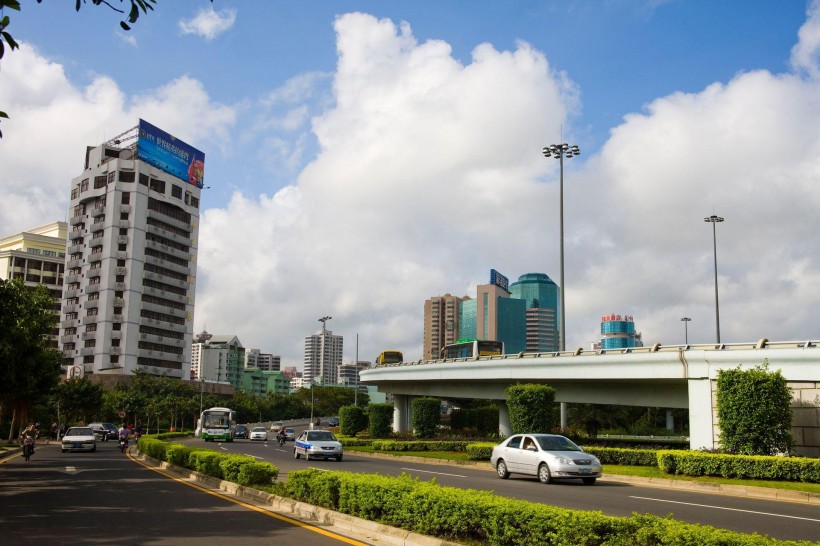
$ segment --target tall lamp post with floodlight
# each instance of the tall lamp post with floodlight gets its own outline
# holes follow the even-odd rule
[[[712,224],[713,230],[714,267],[715,289],[715,301],[716,323],[716,341],[719,346],[721,342],[720,337],[719,312],[718,283],[716,247],[716,224],[724,221],[724,218],[714,215],[704,218],[704,221]]]
[[[684,323],[685,327],[685,345],[688,346],[688,324],[692,319],[689,317],[684,317],[680,319]]]
[[[576,145],[564,144],[555,144],[542,148],[543,155],[548,158],[553,157],[559,160],[560,166],[560,174],[559,179],[560,183],[559,206],[560,238],[560,337],[560,350],[565,351],[565,335],[566,331],[565,312],[565,289],[564,266],[564,234],[563,197],[563,163],[564,157],[571,158],[580,154],[580,148]]]

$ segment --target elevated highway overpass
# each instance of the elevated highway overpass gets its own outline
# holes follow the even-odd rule
[[[501,434],[511,434],[505,391],[508,386],[519,383],[544,383],[556,388],[556,402],[606,404],[688,409],[691,448],[714,448],[719,446],[715,394],[718,370],[736,368],[749,369],[768,361],[770,371],[780,370],[793,391],[793,432],[799,453],[820,457],[820,341],[769,342],[764,339],[754,343],[640,347],[629,349],[548,353],[526,353],[488,357],[408,362],[371,368],[361,371],[361,382],[378,387],[379,391],[393,394],[395,399],[394,428],[400,432],[408,430],[411,419],[411,401],[413,397],[430,396],[448,399],[486,399],[499,401],[499,425]]]

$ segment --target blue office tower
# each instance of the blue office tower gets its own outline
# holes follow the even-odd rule
[[[541,273],[527,273],[519,277],[518,281],[510,285],[510,299],[524,300],[526,307],[526,352],[553,352],[559,350],[559,312],[560,290],[556,283],[545,274]]]

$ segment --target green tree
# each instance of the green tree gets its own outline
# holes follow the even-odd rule
[[[720,433],[720,441],[724,450],[730,453],[749,455],[774,455],[780,453],[788,453],[793,445],[791,433],[792,413],[791,407],[792,393],[780,371],[769,372],[767,359],[763,364],[748,370],[735,369],[719,370],[717,380],[717,408]]]
[[[557,426],[557,420],[555,404],[555,389],[547,385],[537,384],[519,384],[508,387],[505,391],[508,397],[507,402],[511,425],[513,434],[532,432],[548,432]]]
[[[414,398],[411,403],[412,409],[412,424],[415,435],[421,438],[430,438],[436,435],[440,418],[441,401],[436,398],[421,397],[419,398]]]
[[[375,438],[387,438],[390,434],[393,417],[394,405],[385,403],[379,403],[377,404],[369,404],[368,409],[369,428],[371,436]]]
[[[11,424],[9,428],[9,439],[13,438],[15,424],[27,419],[29,408],[36,402],[45,402],[50,392],[59,379],[62,356],[59,351],[48,346],[47,336],[51,335],[56,323],[56,317],[52,311],[54,299],[44,284],[33,288],[26,287],[20,279],[10,280],[0,280],[0,414],[11,413]]]
[[[368,421],[366,413],[361,407],[352,405],[344,406],[339,409],[340,431],[341,435],[355,437],[356,434],[366,429],[368,425]]]
[[[54,398],[59,404],[62,412],[66,417],[65,422],[70,423],[82,422],[87,424],[96,416],[102,415],[103,403],[103,385],[93,383],[88,377],[68,380],[59,384],[54,391]]]

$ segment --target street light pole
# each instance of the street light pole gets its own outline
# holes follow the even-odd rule
[[[680,320],[684,322],[685,326],[685,345],[688,346],[688,322],[692,320],[692,319],[688,317],[684,317],[680,319]]]
[[[560,352],[565,350],[566,331],[565,310],[565,289],[564,266],[564,242],[563,185],[563,163],[564,157],[571,158],[580,154],[580,148],[576,145],[564,144],[554,144],[542,149],[543,155],[548,158],[553,157],[559,160],[560,165],[559,206],[560,238],[560,348]]]
[[[719,346],[721,342],[720,337],[719,310],[718,283],[717,265],[716,244],[716,224],[724,221],[724,218],[714,215],[704,218],[704,221],[712,224],[713,230],[714,267],[715,289],[715,301],[716,323],[716,341]]]

